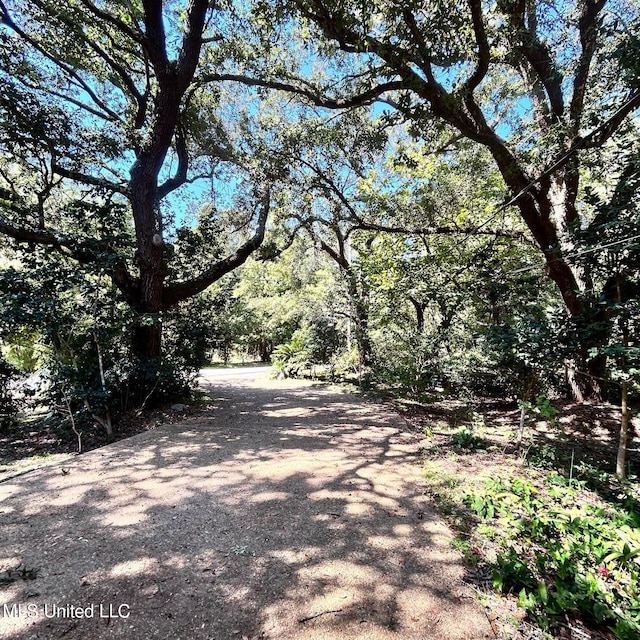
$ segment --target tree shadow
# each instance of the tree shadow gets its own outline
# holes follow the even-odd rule
[[[147,432],[77,458],[64,470],[59,464],[0,485],[3,540],[0,550],[0,569],[20,563],[38,569],[38,579],[13,581],[0,589],[0,637],[27,638],[241,638],[489,638],[488,622],[464,592],[459,559],[450,547],[448,532],[433,513],[419,479],[420,437],[403,431],[395,414],[365,400],[322,387],[300,387],[288,382],[274,390],[236,381],[232,386],[221,383],[210,389],[215,407],[213,414]],[[50,616],[53,605],[83,607],[92,617]]]

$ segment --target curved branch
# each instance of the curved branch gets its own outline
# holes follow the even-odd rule
[[[97,95],[89,85],[81,77],[77,71],[70,66],[66,64],[56,56],[48,51],[47,49],[18,26],[11,17],[4,3],[0,0],[0,9],[2,12],[2,18],[1,22],[11,29],[13,32],[61,70],[80,87],[103,112],[102,117],[108,120],[117,121],[121,121],[120,115],[108,107]]]
[[[143,34],[132,29],[126,23],[109,13],[100,9],[88,0],[80,0],[83,6],[89,10],[93,15],[114,26],[120,31],[137,43],[144,46],[146,42]]]
[[[579,130],[591,64],[596,48],[596,30],[598,17],[607,0],[586,0],[579,22],[580,41],[582,50],[573,82],[573,93],[570,105],[570,111],[572,122],[573,134],[577,135]]]
[[[525,21],[526,2],[510,3],[503,0],[499,4],[500,8],[508,17],[515,33],[520,36],[520,44],[515,46],[515,49],[520,51],[535,73],[537,78],[544,88],[554,120],[559,121],[564,112],[564,101],[562,89],[562,76],[554,63],[549,50],[539,39],[535,31],[535,25],[526,26]]]
[[[435,82],[435,78],[433,74],[429,52],[423,35],[418,26],[414,15],[410,9],[405,9],[403,12],[403,17],[417,45],[418,45],[422,60],[419,64],[420,69],[424,72],[428,82],[433,83]]]
[[[263,199],[262,206],[257,223],[257,227],[254,235],[231,255],[224,259],[215,263],[198,276],[188,281],[181,282],[165,287],[163,291],[163,309],[168,309],[180,302],[201,292],[225,275],[244,263],[251,254],[259,248],[264,239],[267,221],[270,210],[270,189],[268,189]]]
[[[27,81],[26,76],[19,76],[14,78],[14,82],[18,82],[23,86],[32,90],[42,92],[48,95],[53,96],[76,106],[90,114],[108,122],[113,122],[113,118],[101,111],[81,101],[63,93],[55,90],[49,87],[31,83]]]
[[[182,85],[179,91],[184,92],[190,83],[196,68],[199,58],[201,47],[206,15],[209,4],[208,0],[191,0],[187,13],[184,29],[184,36],[181,49],[178,56],[177,67],[177,75]]]
[[[499,237],[517,241],[536,246],[535,242],[528,238],[524,232],[498,229],[488,229],[469,226],[437,226],[418,229],[411,229],[404,227],[395,227],[372,223],[367,222],[363,220],[359,220],[354,228],[362,230],[374,231],[397,234],[401,234],[421,236],[446,235],[463,235],[468,236],[481,235]]]
[[[82,173],[82,172],[67,169],[56,163],[51,167],[58,175],[84,184],[103,188],[109,191],[121,194],[128,197],[129,193],[129,189],[124,185],[112,182],[106,179]]]
[[[295,94],[306,98],[316,106],[331,109],[339,109],[369,104],[375,101],[378,97],[387,92],[403,88],[403,83],[399,81],[391,81],[384,83],[344,100],[327,98],[309,89],[302,88],[293,84],[256,78],[237,74],[205,74],[199,81],[200,85],[212,82],[233,81],[249,86],[261,87]]]
[[[477,65],[473,73],[464,83],[462,89],[463,93],[468,94],[472,93],[482,81],[488,72],[490,59],[490,50],[484,25],[481,0],[468,0],[472,18],[474,32],[478,48],[478,60]]]
[[[163,20],[162,9],[163,11],[162,3],[157,0],[143,0],[145,33],[146,37],[144,41],[152,64],[158,76],[164,76],[168,70],[168,61],[166,49],[166,37]]]
[[[69,16],[62,14],[55,16],[68,27],[74,33],[79,37],[82,37],[83,42],[97,54],[114,72],[121,80],[132,96],[139,104],[142,97],[131,77],[130,73],[119,63],[110,56],[93,40],[86,37],[84,33],[79,33],[77,24]],[[47,6],[39,0],[31,0],[44,11],[48,10]]]
[[[37,229],[21,226],[16,224],[0,213],[0,233],[18,242],[50,247],[62,254],[73,259],[82,264],[87,264],[97,261],[100,253],[113,252],[111,246],[113,239],[79,238],[55,234],[44,229]],[[123,262],[118,259],[114,267],[114,273],[118,271],[118,278],[123,286],[132,286],[134,280],[129,274]],[[26,212],[16,207],[15,210],[23,214]]]
[[[182,126],[178,125],[175,135],[175,141],[176,152],[178,159],[178,166],[175,175],[168,179],[158,187],[158,199],[162,199],[175,190],[187,182],[187,178],[189,165],[189,156],[185,138],[184,130]]]
[[[640,89],[637,89],[630,95],[622,106],[600,126],[582,139],[577,140],[573,147],[590,148],[594,148],[602,146],[617,130],[627,116],[633,111],[640,106]]]

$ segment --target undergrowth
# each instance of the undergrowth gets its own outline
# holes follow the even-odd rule
[[[465,423],[452,433],[431,434],[432,445],[426,450],[425,470],[433,499],[456,533],[454,545],[464,555],[470,581],[485,587],[492,582],[496,592],[504,595],[503,606],[492,600],[495,614],[502,623],[497,628],[504,638],[513,636],[522,619],[511,607],[517,603],[522,616],[552,637],[565,633],[567,625],[583,624],[598,637],[614,637],[620,640],[638,640],[640,636],[640,494],[636,476],[625,482],[617,481],[606,464],[607,456],[592,455],[575,440],[569,443],[554,414],[543,416],[555,437],[546,441],[532,437],[524,449],[510,447],[509,431],[499,432],[492,424],[482,423],[475,413],[466,417]]]
[[[544,630],[550,628],[561,614],[570,613],[589,624],[607,626],[619,640],[633,640],[640,636],[640,515],[631,508],[596,506],[579,502],[577,489],[557,483],[561,476],[547,475],[544,489],[539,490],[528,480],[520,478],[489,478],[482,489],[467,493],[463,501],[485,523],[494,524],[502,535],[495,537],[499,546],[493,568],[493,584],[501,592],[518,594],[519,603]]]

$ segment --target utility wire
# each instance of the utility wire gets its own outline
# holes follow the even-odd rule
[[[568,159],[598,134],[605,131],[627,108],[637,102],[636,106],[640,106],[640,89],[631,95],[610,117],[586,135],[574,142],[570,148],[559,158],[549,166],[536,178],[532,180],[522,189],[508,201],[499,206],[497,210],[484,222],[476,228],[476,231],[484,227],[497,217],[500,213],[513,204],[542,180],[550,175],[557,169],[567,162]]]
[[[626,242],[630,242],[637,239],[640,239],[640,234],[634,236],[594,247],[572,254],[565,255],[562,259],[571,259],[590,253],[618,245]],[[510,272],[509,275],[513,275],[531,270],[543,266],[542,263],[538,265],[532,265],[527,267],[523,267]],[[556,258],[545,264],[560,260]],[[624,249],[633,246],[631,243],[622,249]]]
[[[521,190],[506,202],[499,206],[489,218],[475,228],[475,231],[479,231],[495,219],[510,206],[514,204],[537,184],[567,162],[568,159],[598,134],[605,131],[630,105],[640,106],[640,90],[635,92],[606,120],[597,127],[583,137],[574,142],[571,147],[549,166],[536,178],[532,180]],[[591,248],[573,255],[564,256],[564,258],[574,258],[598,250],[636,239],[640,236],[629,238],[606,245]],[[541,265],[536,265],[509,272],[510,276],[537,268]],[[462,242],[466,242],[473,234],[469,234]]]

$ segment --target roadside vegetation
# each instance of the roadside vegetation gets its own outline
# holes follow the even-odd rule
[[[459,543],[487,585],[509,596],[543,632],[562,634],[579,624],[623,640],[639,637],[638,424],[640,385],[640,4],[626,0],[400,2],[311,0],[124,2],[112,0],[0,1],[0,387],[0,460],[86,450],[199,406],[195,381],[200,368],[212,362],[270,362],[281,377],[308,376],[349,383],[392,400],[433,437],[426,457],[436,496],[460,532]]]
[[[454,545],[464,554],[466,569],[465,580],[477,590],[498,638],[615,638],[626,640],[637,638],[640,631],[640,594],[638,590],[640,567],[640,483],[633,473],[624,482],[615,477],[610,454],[615,451],[616,407],[560,403],[552,420],[534,414],[527,419],[522,444],[517,446],[519,408],[490,401],[476,402],[471,410],[468,405],[442,401],[428,405],[400,402],[399,407],[416,428],[421,428],[429,438],[424,454],[429,489],[440,512],[445,516],[455,533]],[[637,453],[633,454],[633,468],[637,468]]]

